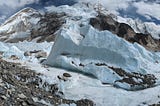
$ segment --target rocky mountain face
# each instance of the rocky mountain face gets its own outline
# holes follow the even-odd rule
[[[61,18],[66,16],[66,14],[64,13],[47,13],[43,15],[37,25],[37,27],[34,27],[31,31],[31,39],[34,39],[40,37],[37,41],[37,42],[48,41],[54,41],[55,36],[55,32],[61,27],[64,22],[64,18]]]
[[[143,46],[144,47],[149,50],[158,51],[160,50],[160,41],[156,39],[155,39],[150,35],[152,34],[146,33],[147,34],[141,33],[136,33],[128,24],[124,23],[120,23],[116,21],[111,17],[113,16],[107,15],[107,16],[103,14],[99,14],[96,18],[91,18],[90,20],[90,24],[94,27],[100,30],[100,31],[104,30],[108,30],[115,34],[116,35],[123,38],[132,43],[136,42]]]
[[[8,19],[5,23],[0,26],[0,41],[9,42],[16,42],[26,40],[30,41],[34,39],[36,39],[38,42],[43,41],[53,41],[54,37],[54,32],[58,30],[61,25],[63,24],[63,20],[61,18],[66,14],[48,13],[42,14],[38,12],[38,11],[31,8],[25,8],[17,13],[13,16]]]

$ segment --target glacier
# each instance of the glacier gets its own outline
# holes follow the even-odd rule
[[[30,42],[26,41],[21,42],[17,43],[6,43],[0,42],[0,52],[4,53],[1,57],[9,61],[21,63],[21,65],[32,70],[42,74],[41,78],[50,84],[58,84],[59,89],[64,93],[63,97],[69,99],[77,100],[83,98],[87,98],[93,100],[97,106],[108,106],[112,105],[117,106],[121,105],[125,106],[148,105],[159,102],[159,96],[158,92],[160,91],[160,86],[156,86],[160,84],[160,52],[152,52],[147,50],[139,44],[135,43],[130,43],[124,39],[119,37],[107,30],[101,31],[98,30],[89,25],[89,18],[96,17],[97,13],[92,9],[88,3],[87,5],[81,4],[77,4],[73,6],[66,6],[55,7],[53,6],[45,8],[50,12],[54,12],[61,13],[65,12],[67,15],[66,17],[65,15],[66,23],[56,32],[57,36],[54,43],[45,42],[41,43],[36,43],[36,39]],[[118,21],[129,24],[136,32],[140,32],[144,33],[147,31],[154,34],[152,36],[158,39],[159,30],[159,26],[151,23],[139,23],[139,21],[129,19],[120,17],[121,21],[118,16]],[[32,51],[34,50],[42,50],[50,54],[46,62],[49,66],[56,66],[54,67],[49,67],[45,65],[40,62],[43,58],[38,60],[34,55],[26,57],[24,54],[27,51]],[[62,81],[57,78],[57,76],[61,76],[65,73],[69,73],[72,77],[67,81]],[[16,60],[10,59],[11,55],[15,55],[20,58]],[[26,33],[19,33],[23,36],[16,36],[19,37],[23,37]],[[111,15],[108,10],[106,14]],[[126,91],[128,90],[137,90],[135,91]],[[123,88],[124,89],[115,88],[117,87]],[[149,87],[153,88],[145,89]],[[151,28],[153,29],[146,29]]]
[[[79,71],[85,74],[85,73],[90,74],[101,80],[102,83],[108,83],[112,85],[120,87],[128,90],[132,90],[141,89],[146,87],[139,85],[140,83],[144,81],[144,78],[134,77],[140,73],[140,76],[151,74],[151,75],[158,71],[160,67],[159,63],[160,57],[154,53],[152,53],[148,51],[137,43],[132,44],[128,42],[123,39],[116,36],[110,32],[106,30],[104,31],[99,31],[93,28],[92,26],[84,24],[85,25],[80,24],[75,21],[69,21],[71,22],[67,22],[67,26],[63,27],[57,34],[57,36],[51,52],[47,59],[46,64],[53,66],[64,68],[69,70],[78,71]],[[132,80],[136,81],[133,83],[139,83],[134,86],[126,81],[123,82],[124,78],[130,76],[127,76],[128,72],[129,73],[133,74],[133,78]],[[118,72],[114,70],[118,69],[122,71],[126,75],[122,75]],[[147,85],[147,87],[152,86],[154,86],[156,82],[152,81],[154,82],[153,85]],[[153,81],[154,80],[157,78],[153,77]]]
[[[107,30],[100,31],[92,27],[89,23],[90,18],[98,16],[98,14],[91,4],[81,4],[76,4],[73,6],[68,6],[66,5],[58,7],[53,6],[49,7],[45,7],[49,13],[55,12],[58,13],[63,13],[67,14],[65,17],[65,24],[62,25],[60,29],[56,32],[57,36],[51,52],[46,62],[47,65],[63,68],[77,72],[83,73],[96,78],[100,80],[104,84],[110,84],[114,86],[129,90],[137,90],[155,86],[159,84],[159,72],[160,67],[159,63],[160,61],[160,57],[157,53],[148,51],[143,47],[137,43],[130,43],[124,39],[119,37]],[[124,19],[118,16],[118,21],[122,22],[127,23],[133,27],[136,32],[140,32],[145,33],[146,29],[148,31],[152,29],[148,29],[151,23],[137,23],[139,22],[134,20]],[[25,59],[23,50],[21,51],[18,47],[14,46],[13,47],[7,48],[2,47],[4,52],[4,57],[10,57],[14,54],[18,56],[21,60]],[[153,34],[158,40],[158,31],[151,31],[157,34]],[[109,12],[104,10],[103,13],[108,15],[112,15]],[[23,38],[25,34],[21,33],[19,38]],[[157,25],[154,26],[153,29],[156,29]]]

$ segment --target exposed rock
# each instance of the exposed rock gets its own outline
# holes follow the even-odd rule
[[[42,51],[41,51],[36,54],[35,55],[36,58],[43,58],[47,57],[47,53]]]
[[[154,75],[150,74],[145,74],[137,73],[133,72],[129,73],[125,71],[120,68],[108,67],[111,69],[123,78],[120,80],[115,81],[115,83],[119,82],[124,83],[126,83],[130,85],[132,89],[130,90],[134,89],[132,90],[136,89],[134,88],[139,89],[148,88],[154,86],[156,82],[156,78],[157,79]]]
[[[136,42],[143,46],[147,49],[149,50],[160,51],[160,41],[156,39],[155,39],[148,33],[145,34],[141,33],[136,33],[129,25],[124,23],[120,23],[116,21],[111,17],[113,16],[107,15],[107,16],[103,14],[100,13],[96,18],[91,18],[90,20],[90,24],[94,27],[100,30],[100,31],[103,30],[108,30],[117,35],[120,37],[121,37],[132,43]]]
[[[64,21],[63,17],[67,15],[63,13],[46,13],[40,20],[37,25],[38,27],[32,29],[31,34],[31,38],[33,39],[40,36],[42,38],[38,39],[38,42],[47,41],[54,41],[55,37],[55,32],[61,27],[64,22]]]
[[[99,66],[103,66],[107,67],[111,69],[116,73],[114,74],[118,74],[121,78],[122,76],[122,79],[118,80],[115,81],[115,86],[117,86],[116,82],[117,83],[125,83],[129,85],[127,86],[131,86],[130,89],[131,87],[130,91],[131,90],[137,89],[136,90],[150,87],[154,86],[156,82],[156,78],[157,79],[154,75],[150,74],[143,74],[134,72],[130,72],[130,73],[120,68],[117,68],[111,67],[104,63],[96,63],[95,65]],[[117,87],[121,87],[120,85]],[[101,82],[104,84],[106,83]]]
[[[20,58],[15,55],[10,55],[12,56],[8,59],[17,60]]]
[[[149,105],[150,106],[160,106],[160,102],[157,103]]]
[[[32,56],[33,55],[37,58],[43,58],[47,57],[47,53],[41,50],[35,50],[33,51],[26,51],[24,54],[24,56]]]
[[[31,56],[31,53],[29,51],[25,51],[27,52],[24,52],[24,56]]]
[[[57,78],[62,81],[67,81],[71,78],[69,77],[73,77],[68,73],[63,73],[63,75],[58,75]]]
[[[5,95],[6,93],[6,89],[2,87],[1,89],[0,87],[0,95]]]
[[[22,93],[17,95],[19,96],[18,97],[23,99],[26,98],[28,98]]]
[[[72,76],[68,73],[63,73],[63,76],[66,77],[70,77]]]
[[[77,102],[77,106],[95,106],[95,104],[91,101],[87,99],[81,99],[83,100],[78,100]]]

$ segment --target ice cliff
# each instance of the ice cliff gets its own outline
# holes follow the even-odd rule
[[[92,75],[99,79],[102,83],[106,84],[108,83],[113,85],[119,87],[129,90],[135,90],[150,87],[155,85],[157,79],[154,74],[160,67],[159,63],[160,57],[148,51],[137,43],[132,44],[125,40],[117,36],[106,30],[104,31],[99,31],[91,26],[89,25],[83,25],[73,21],[71,21],[57,33],[57,37],[51,51],[46,63],[49,65],[68,69],[69,70],[78,71]]]

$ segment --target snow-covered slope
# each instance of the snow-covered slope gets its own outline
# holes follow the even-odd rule
[[[9,42],[16,42],[26,40],[30,41],[34,39],[39,42],[44,41],[53,41],[54,39],[54,32],[55,32],[60,28],[63,23],[63,20],[61,19],[65,14],[47,13],[42,14],[38,11],[34,9],[30,8],[25,8],[23,9],[14,15],[9,18],[5,23],[0,26],[0,41]]]
[[[31,33],[31,29],[37,24],[40,19],[41,15],[39,12],[31,8],[24,8],[24,9],[20,11],[14,15],[9,18],[9,19],[5,21],[5,23],[0,26],[0,39],[6,42],[15,42],[19,40],[22,40],[29,37]]]

